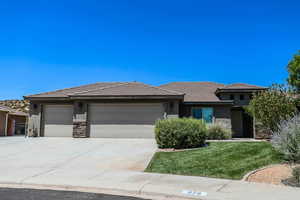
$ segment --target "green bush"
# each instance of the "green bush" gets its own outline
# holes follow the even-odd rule
[[[294,179],[296,183],[296,184],[300,186],[300,167],[295,167],[294,169],[293,167],[293,171],[292,174]]]
[[[272,141],[271,139],[272,144],[278,151],[282,153],[285,159],[290,162],[300,162],[300,115],[298,115],[290,119],[282,121],[278,126],[278,131],[273,132]]]
[[[212,124],[214,125],[210,125],[207,130],[207,139],[215,140],[219,140],[230,139],[232,138],[232,133],[230,129],[227,129],[222,126],[218,124]]]
[[[178,118],[174,119],[169,119],[157,120],[155,127],[155,137],[159,148],[174,148],[178,149],[189,148],[193,148],[202,146],[205,144],[206,134],[206,127],[205,123],[201,120],[194,119],[190,118]]]

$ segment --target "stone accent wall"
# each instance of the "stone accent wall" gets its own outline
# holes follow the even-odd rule
[[[86,122],[73,122],[73,137],[76,138],[83,138],[87,137],[88,123]]]
[[[33,137],[42,136],[41,133],[41,128],[42,110],[42,105],[38,103],[33,102],[30,104],[29,117],[28,126],[27,135]]]
[[[73,121],[73,137],[76,138],[80,138],[89,137],[88,120],[88,104],[85,102],[74,102],[74,106]]]
[[[175,101],[170,101],[166,103],[165,104],[166,118],[178,118],[179,116],[179,101],[177,100],[173,100]]]
[[[215,106],[214,109],[214,115],[215,123],[220,125],[228,129],[232,129],[231,114],[231,107],[229,106]]]

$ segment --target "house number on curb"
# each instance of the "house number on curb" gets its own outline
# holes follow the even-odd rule
[[[182,193],[186,195],[195,196],[207,196],[207,192],[197,192],[190,190],[183,190]]]

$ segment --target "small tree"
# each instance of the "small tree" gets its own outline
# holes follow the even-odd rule
[[[289,76],[287,80],[290,85],[299,93],[300,91],[300,52],[299,50],[298,54],[294,55],[293,59],[290,61],[287,67],[289,74]]]
[[[252,115],[257,121],[261,123],[263,127],[269,131],[277,131],[279,123],[283,120],[285,120],[296,114],[297,109],[296,106],[296,102],[293,97],[289,90],[281,85],[273,85],[267,90],[254,94],[253,98],[250,102],[249,106],[246,107],[246,109],[250,115]]]

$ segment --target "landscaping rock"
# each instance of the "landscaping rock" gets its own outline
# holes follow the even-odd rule
[[[0,100],[0,105],[6,106],[16,110],[19,111],[27,113],[29,112],[29,101],[27,100],[2,100],[1,102]]]

